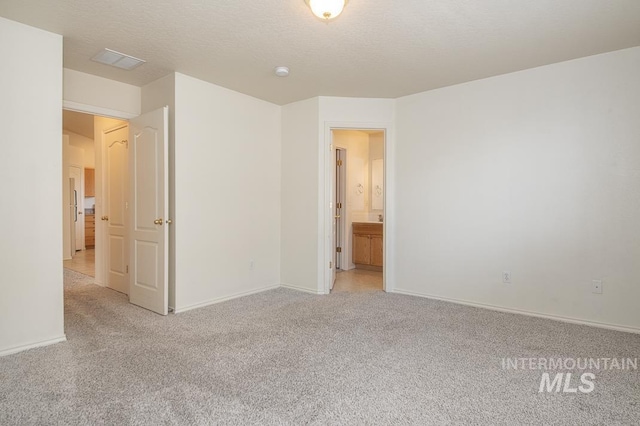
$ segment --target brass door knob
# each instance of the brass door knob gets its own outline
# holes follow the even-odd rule
[[[158,225],[162,225],[163,223],[163,219],[161,218],[154,220],[154,224]]]
[[[101,220],[106,221],[110,220],[109,219],[108,216],[103,216],[102,215]]]
[[[172,220],[170,219],[168,219],[167,218],[166,223],[170,225],[171,223],[172,225]]]

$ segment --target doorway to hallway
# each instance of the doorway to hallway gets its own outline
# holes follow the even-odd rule
[[[86,175],[79,172],[78,177],[82,182],[78,189],[66,186],[68,179],[72,185],[75,179],[69,179],[69,164],[63,164],[63,188],[70,188],[63,195],[63,214],[66,268],[94,277],[95,283],[128,295],[131,303],[163,315],[168,314],[168,226],[173,222],[168,214],[168,107],[163,107],[126,121],[73,111],[65,111],[65,115],[79,117],[86,121],[86,137],[69,131],[67,124],[62,124],[68,134],[63,135],[63,158],[67,158],[66,151],[71,151],[72,139],[82,138],[93,150],[90,156],[85,155],[80,147],[74,147],[78,157],[73,161],[86,170],[85,157],[91,157],[94,166],[92,179],[95,183],[95,195],[86,203],[85,187]],[[90,214],[94,217],[95,235],[83,232],[77,251],[75,243],[77,217],[84,217]],[[90,243],[84,239],[95,236]]]

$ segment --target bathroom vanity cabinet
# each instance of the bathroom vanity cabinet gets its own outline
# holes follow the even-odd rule
[[[383,264],[383,224],[372,222],[353,222],[353,248],[352,253],[353,261],[357,268],[375,270],[382,270]]]

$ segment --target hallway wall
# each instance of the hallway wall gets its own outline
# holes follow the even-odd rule
[[[0,157],[0,193],[3,199],[2,220],[4,224],[0,244],[0,283],[2,294],[0,298],[0,356],[32,347],[49,344],[64,340],[63,319],[62,246],[62,115],[62,36],[0,18],[0,56],[4,64],[0,69],[0,116],[4,118],[2,127],[4,140],[3,153]],[[42,209],[48,207],[44,215]]]
[[[180,73],[175,74],[175,199],[176,313],[249,293],[280,286],[281,142],[281,107]]]

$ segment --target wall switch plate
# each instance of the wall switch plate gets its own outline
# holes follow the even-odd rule
[[[592,283],[592,292],[595,294],[602,294],[603,292],[603,284],[602,280],[593,280]]]
[[[511,272],[509,271],[503,271],[502,276],[503,283],[509,284],[510,282],[511,284]]]

